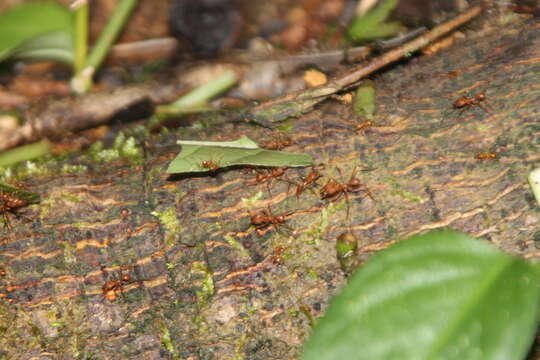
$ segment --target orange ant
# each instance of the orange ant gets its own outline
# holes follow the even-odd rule
[[[214,162],[210,160],[205,160],[200,163],[200,165],[201,167],[207,169],[211,171],[216,171],[220,169],[221,167],[219,166]]]
[[[485,112],[489,113],[489,111],[480,103],[486,100],[486,97],[485,92],[480,92],[473,97],[465,96],[463,96],[454,101],[453,106],[456,109],[462,109],[464,110],[476,105],[483,109]]]
[[[2,184],[0,184],[0,212],[3,218],[5,225],[11,232],[12,228],[10,220],[8,216],[8,212],[13,212],[19,208],[32,204],[39,202],[39,195],[25,190],[10,186]]]
[[[364,131],[368,128],[374,126],[374,122],[370,121],[371,120],[367,120],[359,124],[355,124],[354,127],[355,127],[355,131],[360,132],[360,131]]]
[[[350,193],[363,192],[374,201],[375,200],[366,185],[362,184],[356,177],[356,166],[352,171],[348,182],[344,184],[336,182],[334,179],[330,179],[323,187],[320,192],[321,199],[325,200],[326,199],[333,202],[339,199],[343,195],[347,203],[347,218],[349,215],[349,199],[348,194]],[[341,171],[338,167],[337,169],[341,176]]]
[[[293,144],[293,143],[292,139],[286,136],[279,134],[275,139],[271,140],[261,143],[261,147],[270,150],[280,150],[284,148]]]
[[[104,283],[102,287],[102,292],[104,296],[107,300],[112,301],[116,300],[119,292],[123,292],[125,286],[126,286],[137,281],[132,279],[128,273],[123,273],[124,268],[120,268],[120,279],[116,280],[109,280]]]
[[[296,194],[297,198],[307,189],[311,190],[312,191],[309,187],[310,185],[315,184],[317,180],[321,178],[323,176],[314,168],[312,168],[311,172],[304,178],[300,184],[296,183],[293,183],[297,186],[296,190]]]
[[[272,263],[276,264],[280,264],[283,263],[283,252],[285,251],[285,247],[279,246],[274,249],[274,253],[272,257]]]
[[[481,160],[497,159],[497,154],[493,152],[479,152],[481,153],[477,153],[475,156],[476,159]]]
[[[286,227],[285,223],[287,219],[293,212],[290,212],[285,214],[274,216],[270,208],[266,209],[268,210],[263,210],[258,213],[251,215],[251,224],[254,225],[259,235],[261,235],[264,229],[272,225],[277,231],[279,226],[284,226]]]
[[[287,168],[285,167],[277,167],[272,169],[265,172],[258,172],[256,176],[255,177],[255,182],[250,186],[252,186],[266,182],[268,191],[271,195],[270,186],[272,179],[282,180],[280,178],[284,175]]]

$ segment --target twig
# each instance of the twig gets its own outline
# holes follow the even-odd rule
[[[251,109],[244,114],[245,120],[267,127],[274,128],[273,123],[285,120],[289,117],[298,116],[310,110],[316,105],[337,92],[354,87],[359,80],[390,64],[410,55],[442,36],[450,32],[473,19],[483,12],[484,6],[478,5],[472,7],[448,21],[436,27],[415,39],[374,59],[368,63],[359,65],[346,75],[333,79],[325,85],[294,93],[264,103]]]

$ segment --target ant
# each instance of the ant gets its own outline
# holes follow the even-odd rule
[[[367,120],[361,123],[357,124],[354,125],[354,127],[356,132],[364,131],[368,128],[374,126],[374,122],[370,121],[371,120]]]
[[[261,147],[266,149],[269,150],[281,150],[286,147],[292,145],[293,143],[292,139],[279,133],[277,137],[275,139],[271,140],[261,143]]]
[[[285,167],[277,167],[270,170],[266,169],[268,170],[264,172],[258,172],[256,176],[255,175],[255,180],[253,184],[250,185],[252,186],[266,182],[268,191],[271,195],[270,186],[272,179],[282,180],[280,178],[284,175],[287,168]]]
[[[0,277],[2,277],[6,276],[6,270],[2,267],[0,267]]]
[[[304,178],[300,184],[296,183],[293,183],[297,186],[296,191],[296,195],[297,199],[307,188],[311,191],[313,191],[309,187],[310,185],[315,184],[316,184],[317,180],[321,178],[323,176],[314,168],[312,168],[311,172]]]
[[[480,92],[473,97],[465,96],[463,96],[454,101],[453,106],[456,109],[462,109],[464,110],[473,106],[476,105],[483,109],[486,113],[490,113],[489,112],[481,103],[486,100],[486,97],[485,92]]]
[[[475,155],[475,158],[479,160],[486,160],[497,159],[497,154],[493,152],[480,152]]]
[[[279,226],[284,226],[288,216],[289,216],[294,212],[290,212],[285,214],[274,216],[270,208],[266,210],[262,210],[262,211],[251,216],[251,224],[254,225],[259,235],[261,235],[264,229],[272,225],[277,231]]]
[[[279,247],[274,248],[274,252],[271,259],[273,264],[279,264],[283,263],[284,260],[282,255],[285,250],[285,247],[281,246],[277,246]]]
[[[128,273],[123,273],[125,267],[121,267],[120,272],[120,279],[116,280],[109,280],[104,283],[102,287],[102,291],[105,298],[111,302],[117,299],[119,291],[120,293],[124,290],[124,286],[126,286],[137,281],[132,279]]]
[[[216,171],[220,169],[221,167],[214,162],[210,160],[205,160],[200,163],[200,165],[201,167],[209,170],[210,171]]]
[[[8,216],[8,212],[13,212],[19,208],[32,204],[36,203],[40,201],[39,195],[35,193],[31,192],[18,188],[6,185],[0,183],[0,212],[3,218],[5,226],[11,231],[12,227],[10,220]]]
[[[347,217],[349,217],[349,199],[348,194],[350,193],[363,192],[374,201],[375,200],[366,185],[362,184],[356,177],[356,166],[352,171],[349,179],[347,183],[343,184],[331,179],[324,185],[320,192],[321,199],[325,200],[326,199],[333,202],[339,199],[343,195],[347,203]],[[341,171],[338,167],[337,169],[341,176]]]
[[[28,202],[13,195],[8,193],[0,192],[0,211],[3,217],[5,225],[11,232],[12,226],[10,220],[8,216],[8,212],[12,212],[16,209],[28,205]]]

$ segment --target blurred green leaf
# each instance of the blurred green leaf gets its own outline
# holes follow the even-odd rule
[[[237,165],[242,165],[265,166],[272,167],[276,166],[293,167],[304,167],[312,165],[313,161],[309,155],[305,154],[266,150],[258,147],[253,148],[254,142],[246,137],[233,142],[191,142],[188,145],[186,141],[182,141],[182,149],[180,153],[170,164],[166,173],[207,172],[213,169],[201,165],[205,161],[209,161],[217,167],[222,168]]]
[[[399,0],[384,0],[380,5],[363,16],[355,19],[350,27],[348,32],[350,37],[356,42],[372,40],[391,36],[398,32],[401,26],[399,22],[390,22],[386,23],[385,21],[399,2]]]
[[[372,80],[366,79],[361,82],[356,92],[352,110],[354,114],[360,116],[369,120],[373,120],[374,116],[375,108],[375,92],[374,83]]]
[[[473,239],[456,232],[438,231],[404,240],[372,257],[352,278],[348,286],[335,298],[306,345],[302,360],[359,359],[379,360],[392,359],[413,360],[432,359],[490,359],[523,360],[533,340],[538,323],[539,275],[532,266],[521,259],[506,255],[486,242]]]
[[[8,10],[0,15],[0,61],[12,56],[28,58],[30,55],[33,59],[38,54],[48,59],[61,60],[69,63],[73,60],[72,41],[72,14],[68,9],[54,2],[37,2],[19,5]]]

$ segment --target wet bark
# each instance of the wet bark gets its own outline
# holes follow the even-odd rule
[[[490,240],[505,251],[529,258],[539,257],[538,210],[527,184],[527,173],[539,164],[540,28],[534,21],[518,25],[494,25],[431,57],[416,57],[387,70],[376,79],[378,109],[374,126],[357,133],[351,123],[357,120],[348,106],[330,100],[294,122],[290,135],[296,143],[285,150],[308,152],[323,166],[318,186],[297,198],[290,183],[255,184],[254,175],[235,169],[195,178],[165,175],[164,170],[179,148],[174,144],[177,137],[205,139],[236,138],[240,132],[260,140],[269,133],[242,123],[169,133],[141,141],[142,162],[121,159],[99,164],[89,156],[79,155],[59,164],[43,165],[47,172],[26,181],[31,190],[41,193],[44,201],[23,210],[13,221],[13,231],[1,230],[0,261],[7,274],[0,278],[0,354],[5,358],[32,359],[125,359],[291,359],[298,358],[302,344],[310,330],[310,318],[321,316],[330,299],[345,283],[345,276],[335,256],[335,238],[349,230],[358,238],[357,258],[362,261],[374,252],[406,236],[440,228],[451,228]],[[317,192],[329,178],[345,181],[355,166],[359,178],[372,192],[374,200],[360,193],[331,203],[321,200]],[[250,213],[270,206],[274,215],[294,211],[287,219],[288,228],[270,228],[260,235],[250,224]],[[456,111],[452,104],[458,97],[485,91],[487,111],[478,106]],[[295,182],[309,171],[289,169],[285,176]],[[65,164],[87,166],[86,172],[66,173]],[[116,292],[104,292],[103,285],[113,280],[120,284]],[[495,152],[498,159],[476,160],[479,152]],[[242,200],[260,193],[262,197],[251,205]]]

